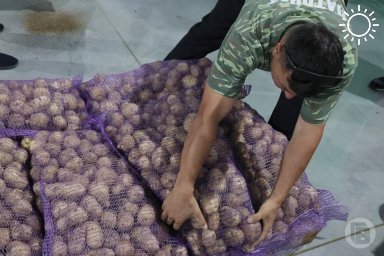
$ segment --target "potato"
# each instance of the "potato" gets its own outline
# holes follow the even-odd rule
[[[161,147],[158,147],[153,153],[151,157],[151,160],[154,168],[159,169],[163,169],[167,163],[166,158],[167,158],[165,150]]]
[[[152,164],[149,158],[150,157],[145,156],[141,156],[137,161],[137,166],[139,169],[140,170],[145,172],[146,171],[150,171],[152,167]]]
[[[92,196],[104,207],[109,207],[110,205],[110,200],[109,187],[103,182],[99,181],[95,181],[90,184],[88,189],[88,193]]]
[[[207,254],[210,255],[220,255],[224,254],[225,251],[226,253],[227,248],[223,239],[218,239],[214,246],[208,247],[206,249]]]
[[[31,248],[26,244],[22,242],[18,241],[12,241],[8,246],[8,254],[6,255],[13,256],[28,256],[32,255]]]
[[[4,175],[4,181],[8,184],[6,185],[14,188],[23,189],[24,189],[29,185],[26,173],[22,173],[16,169],[11,166],[9,166],[5,168]]]
[[[226,243],[230,246],[237,246],[241,245],[244,241],[245,237],[243,231],[239,228],[230,228],[226,230],[224,234],[224,239]]]
[[[48,127],[49,117],[44,113],[39,112],[41,113],[36,113],[32,114],[27,122],[30,128],[37,129],[47,129]]]
[[[220,169],[216,168],[212,168],[209,172],[208,177],[208,182],[210,189],[214,191],[221,192],[225,191],[227,189],[227,185],[225,177]]]
[[[6,186],[6,182],[5,184],[4,180],[0,179],[0,197],[2,197],[5,193],[7,188]],[[2,175],[0,171],[0,176]]]
[[[211,148],[211,149],[206,160],[204,164],[205,164],[205,166],[209,168],[214,166],[218,160],[218,153],[215,148]]]
[[[82,169],[84,163],[82,159],[82,158],[81,158],[77,156],[71,159],[66,163],[64,167],[71,171],[79,173],[83,170]]]
[[[144,204],[139,210],[137,214],[137,221],[142,225],[146,225],[148,226],[153,224],[156,220],[156,215],[155,210],[153,206],[148,204]]]
[[[128,158],[129,162],[135,165],[137,164],[141,156],[141,155],[138,149],[136,148],[132,149],[128,154]]]
[[[47,111],[48,115],[53,116],[61,116],[61,118],[64,111],[64,105],[58,102],[50,102],[52,103],[48,106]]]
[[[255,242],[260,237],[262,230],[261,225],[258,221],[258,223],[250,223],[244,222],[241,226],[241,228],[244,234],[245,240],[249,242]]]
[[[235,209],[228,206],[224,206],[220,208],[220,217],[223,224],[228,227],[235,227],[240,224],[241,220],[241,216],[239,212]]]
[[[16,149],[16,144],[12,139],[8,138],[0,138],[0,150],[4,152],[8,152],[9,153]]]
[[[68,236],[68,251],[70,255],[76,255],[81,254],[84,252],[86,244],[86,229],[82,226],[74,229],[73,232],[69,233]]]
[[[181,157],[181,153],[175,153],[171,155],[170,158],[169,163],[170,161],[170,167],[173,168],[178,169],[180,165]]]
[[[139,111],[139,106],[133,103],[123,103],[120,108],[122,113],[124,116],[124,117],[128,119],[134,115]]]
[[[12,162],[13,160],[13,158],[11,154],[4,152],[3,151],[0,155],[0,164],[1,166],[5,166]]]
[[[103,208],[95,198],[89,195],[86,195],[81,202],[80,206],[86,211],[91,218],[96,219],[102,216],[103,212]]]
[[[10,114],[7,121],[7,126],[11,128],[25,128],[25,117],[23,115],[16,113],[12,114]]]
[[[282,207],[283,207],[284,214],[288,217],[296,217],[296,210],[298,207],[298,201],[293,197],[288,197]]]
[[[12,223],[11,222],[10,229],[11,233],[11,237],[13,240],[17,240],[21,241],[28,242],[32,237],[33,232],[31,227],[29,225],[21,224],[20,222],[16,221]]]
[[[86,229],[86,241],[87,245],[89,248],[94,249],[100,248],[103,246],[104,242],[104,235],[103,231],[99,225],[98,222],[92,221],[93,222],[89,222],[85,223]]]
[[[194,255],[201,255],[204,253],[204,249],[201,241],[201,237],[198,232],[197,230],[190,230],[186,235],[186,239],[191,250]]]
[[[243,194],[247,193],[247,185],[244,178],[242,176],[238,175],[233,175],[228,181],[228,186],[231,193],[239,194]]]
[[[65,216],[71,209],[69,208],[69,204],[65,201],[56,201],[52,202],[52,214],[55,219],[58,219]]]
[[[139,148],[140,153],[143,155],[151,155],[156,148],[156,144],[150,140],[143,140],[145,141],[141,141],[138,146]]]
[[[107,229],[105,230],[104,231],[104,235],[105,239],[104,243],[104,247],[114,249],[119,242],[120,241],[120,237],[119,233],[115,230],[111,229]]]
[[[10,241],[11,237],[10,239],[10,232],[8,228],[0,228],[0,248],[3,248],[7,246]]]
[[[101,213],[100,222],[103,226],[104,227],[114,229],[116,227],[117,223],[117,218],[116,213],[115,213],[111,211],[105,211]]]
[[[115,171],[112,169],[108,167],[102,167],[97,170],[95,180],[98,181],[103,182],[107,185],[109,186],[113,184],[117,179],[118,177]]]
[[[135,250],[131,242],[122,240],[116,245],[115,250],[116,256],[121,256],[134,255],[135,251]]]
[[[74,208],[71,212],[70,210],[67,215],[68,223],[68,224],[73,226],[84,223],[88,218],[88,213],[81,207],[76,207],[78,208]]]
[[[270,146],[270,152],[274,155],[281,155],[283,153],[284,149],[283,145],[282,145],[279,143],[272,143]]]
[[[23,164],[27,161],[28,157],[28,152],[24,149],[20,148],[13,150],[13,155],[14,161],[18,162],[19,163]]]
[[[15,201],[18,203],[12,202],[14,203],[10,206],[15,215],[16,214],[20,216],[26,216],[32,213],[33,211],[32,205],[31,204],[28,200],[22,199]]]
[[[166,172],[161,176],[160,180],[161,184],[164,188],[172,189],[174,187],[176,180],[177,177],[176,174],[170,172]]]
[[[114,250],[106,248],[100,248],[102,249],[92,250],[88,251],[87,254],[89,256],[115,256],[115,254]]]
[[[152,232],[148,227],[137,227],[133,229],[131,233],[133,242],[139,246],[141,248],[146,251],[150,253],[154,253],[158,251],[160,249],[160,245],[159,242]]]
[[[92,149],[95,154],[100,157],[107,156],[110,152],[110,150],[107,145],[101,144],[102,143],[98,144],[94,144],[93,146],[93,149]]]
[[[161,142],[161,147],[166,149],[170,155],[171,154],[177,153],[178,148],[176,143],[174,139],[171,137],[164,137]]]
[[[46,151],[42,150],[40,150],[36,152],[34,156],[34,159],[39,166],[46,166],[50,162],[51,158],[50,154]]]
[[[70,160],[76,157],[78,157],[78,155],[75,150],[71,148],[68,148],[62,151],[61,152],[58,158],[58,160],[61,166],[65,166]],[[36,162],[40,165],[41,165],[40,162]]]
[[[273,229],[272,227],[273,233],[275,233],[284,234],[288,232],[288,225],[282,221],[280,220],[276,220],[273,225]]]
[[[201,240],[203,245],[207,247],[212,246],[215,244],[216,240],[216,232],[212,230],[204,230],[202,231]]]
[[[129,200],[130,201],[136,203],[141,202],[144,198],[145,194],[144,190],[141,186],[135,185],[128,190],[127,197]]]
[[[122,203],[121,210],[128,212],[129,212],[133,215],[134,215],[138,212],[139,208],[140,207],[136,204],[126,199],[124,199]]]
[[[221,201],[221,196],[215,193],[212,193],[205,196],[203,195],[202,199],[201,200],[201,207],[204,213],[208,214],[212,214],[218,211]]]
[[[81,198],[85,195],[86,191],[86,189],[84,185],[80,183],[74,182],[69,182],[65,183],[57,183],[58,185],[57,190],[58,188],[57,194],[62,198],[68,200],[77,200]]]
[[[124,136],[119,141],[117,145],[117,148],[124,151],[124,152],[128,152],[134,148],[136,143],[135,142],[134,137],[128,134]]]
[[[67,245],[64,241],[64,239],[60,236],[56,236],[54,237],[53,246],[53,255],[58,256],[67,256],[68,254]]]
[[[130,231],[131,229],[134,224],[134,217],[131,213],[127,212],[119,212],[117,220],[117,228],[121,231]]]

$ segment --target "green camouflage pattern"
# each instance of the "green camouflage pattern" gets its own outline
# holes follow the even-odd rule
[[[352,79],[357,66],[357,51],[355,43],[345,39],[344,28],[338,24],[345,24],[344,20],[346,8],[343,0],[246,0],[244,5],[236,21],[231,27],[224,40],[210,72],[208,79],[209,86],[219,94],[233,98],[237,97],[247,76],[255,69],[270,71],[270,65],[272,50],[285,30],[294,23],[303,21],[322,24],[339,37],[345,52],[343,75],[347,77],[331,90],[313,97],[305,98],[301,110],[300,116],[307,122],[314,124],[320,124],[325,123],[340,97],[342,92]]]

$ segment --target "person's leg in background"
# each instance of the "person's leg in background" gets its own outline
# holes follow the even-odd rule
[[[301,108],[303,102],[303,98],[296,97],[289,99],[286,98],[284,92],[281,92],[279,99],[274,109],[268,122],[274,129],[279,131],[286,135],[289,141],[291,139]]]
[[[202,18],[202,21],[194,25],[175,47],[166,57],[165,60],[176,59],[196,59],[204,57],[208,54],[220,48],[222,42],[228,31],[236,19],[244,3],[244,0],[219,0],[211,12]]]
[[[15,58],[9,55],[2,53],[0,53],[0,70],[12,69],[13,68],[17,66],[18,62],[19,61]],[[0,32],[2,32],[4,28],[3,24],[0,23]]]

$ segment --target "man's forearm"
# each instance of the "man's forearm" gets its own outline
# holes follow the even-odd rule
[[[193,188],[196,180],[208,155],[211,148],[217,132],[217,123],[210,121],[205,121],[199,116],[197,116],[193,123],[193,125],[190,130],[186,139],[182,153],[181,161],[180,166],[180,171],[176,180],[175,187],[181,187],[185,190],[189,192],[193,191]]]
[[[287,147],[283,158],[278,177],[275,183],[271,198],[280,203],[284,201],[292,187],[304,171],[313,155],[321,139],[324,126],[316,126],[302,123],[296,127],[292,138]],[[300,117],[298,122],[304,122]]]

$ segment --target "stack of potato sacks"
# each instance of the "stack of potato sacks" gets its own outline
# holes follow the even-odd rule
[[[253,253],[255,256],[290,252],[302,243],[306,235],[318,232],[326,223],[320,209],[324,203],[304,175],[295,185],[280,210],[274,226],[266,241],[254,248],[253,243],[260,237],[261,223],[248,224],[246,220],[249,215],[254,214],[270,194],[276,177],[287,141],[283,135],[275,131],[253,110],[241,100],[237,100],[234,108],[221,124],[215,141],[196,184],[195,194],[208,224],[208,230],[202,230],[192,221],[184,224],[180,233],[176,235],[160,219],[161,203],[172,189],[178,172],[183,144],[197,112],[211,63],[207,58],[190,61],[170,61],[149,63],[127,73],[108,75],[97,75],[90,81],[79,86],[75,80],[48,80],[38,79],[32,82],[10,81],[0,85],[0,119],[1,135],[20,135],[12,141],[16,146],[21,144],[30,154],[30,168],[23,172],[21,167],[17,175],[29,179],[28,186],[16,185],[2,174],[5,190],[27,190],[30,196],[33,185],[34,197],[20,197],[31,201],[43,216],[45,229],[43,252],[48,255],[225,255]],[[12,255],[35,255],[38,235],[29,240],[12,235],[11,220],[3,227],[10,231],[9,238],[0,238],[0,249],[9,252],[16,246],[24,246],[23,252]],[[33,233],[40,234],[40,251],[43,236],[27,216],[17,222],[32,226]],[[12,209],[11,202],[1,196],[2,209]],[[10,147],[2,149],[0,143],[0,150],[9,151]],[[10,162],[2,156],[1,161]],[[32,135],[22,139],[26,133]]]
[[[30,179],[30,165],[28,152],[21,144],[20,137],[12,139],[7,137],[21,135],[32,136],[36,134],[36,129],[51,130],[78,129],[83,121],[87,116],[84,100],[79,97],[79,92],[74,85],[79,84],[82,79],[58,79],[54,80],[44,79],[38,79],[29,81],[0,81],[0,88],[0,217],[0,254],[7,255],[41,255],[43,251],[43,224],[42,213],[36,210],[36,196],[32,191],[32,183]]]

